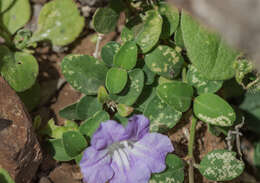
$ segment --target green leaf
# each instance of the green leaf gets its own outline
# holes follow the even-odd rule
[[[109,7],[104,7],[106,8],[98,8],[95,13],[93,19],[93,24],[95,31],[102,34],[106,34],[110,32],[114,31],[115,27],[116,27],[119,16],[119,15],[116,11]]]
[[[76,107],[77,107],[77,103],[75,103],[70,105],[69,105],[65,107],[59,111],[59,114],[62,118],[70,120],[78,120],[80,119],[77,114]]]
[[[91,95],[96,94],[98,89],[101,85],[105,85],[106,74],[108,69],[103,63],[93,57],[86,55],[69,55],[64,58],[61,65],[62,71],[63,74],[66,79],[72,86],[72,87],[81,92],[87,95]]]
[[[135,39],[136,43],[138,44],[141,49],[143,53],[147,53],[149,51],[155,46],[158,41],[159,40],[162,28],[162,18],[158,12],[159,11],[152,10],[150,10],[146,12],[144,17],[142,19],[143,21],[142,28],[138,29],[140,30],[136,36]]]
[[[101,57],[103,61],[104,61],[107,66],[111,67],[113,65],[114,55],[118,52],[120,48],[120,44],[114,41],[110,41],[112,42],[108,42],[105,46],[102,47],[101,53]]]
[[[195,98],[193,109],[194,109],[194,113],[196,116],[198,118],[204,122],[214,125],[221,126],[232,126],[234,122],[236,119],[236,115],[233,109],[225,100],[218,96],[214,94],[209,93],[205,93]]]
[[[68,155],[72,157],[76,157],[78,155],[86,148],[87,144],[86,140],[82,134],[80,132],[76,131],[68,131],[64,133],[63,134],[63,142],[65,150]]]
[[[161,15],[163,19],[162,31],[161,36],[164,39],[166,39],[170,37],[176,30],[178,26],[179,22],[179,12],[177,8],[172,6],[167,3],[163,2],[162,1],[159,5],[159,12]]]
[[[174,35],[175,44],[181,48],[181,49],[185,49],[184,40],[183,39],[181,25],[179,25]]]
[[[174,127],[180,119],[182,115],[182,113],[174,109],[161,100],[158,96],[155,95],[147,104],[144,110],[144,115],[149,118],[150,122],[150,131],[155,132],[164,132],[169,129]]]
[[[84,18],[80,14],[78,10],[76,5],[73,0],[54,0],[45,4],[40,13],[38,21],[37,29],[34,33],[31,39],[32,42],[46,40],[50,40],[53,45],[63,46],[68,44],[75,40],[82,30],[84,26]]]
[[[106,88],[108,89],[109,93],[114,94],[118,93],[122,91],[126,85],[128,78],[127,71],[123,70],[125,69],[117,68],[113,67],[108,70],[106,77]]]
[[[145,74],[145,85],[150,85],[154,83],[155,78],[156,74],[150,70],[146,64],[145,63],[142,69]]]
[[[41,98],[41,90],[40,86],[38,82],[36,82],[32,87],[27,90],[26,90],[22,92],[17,93],[22,101],[25,105],[28,110],[28,111],[32,111],[40,102]]]
[[[83,122],[82,123],[79,128],[79,131],[84,135],[89,136],[87,137],[92,137],[92,136],[96,131],[100,125],[101,123],[106,121],[110,118],[108,113],[104,111],[98,111],[90,118],[89,118]]]
[[[8,171],[4,170],[6,169],[0,168],[0,182],[3,183],[15,183],[10,175],[9,175]]]
[[[242,173],[244,169],[244,165],[243,161],[236,159],[236,153],[228,150],[214,150],[209,153],[204,157],[203,158],[199,166],[199,170],[203,176],[210,180],[217,181],[226,181],[231,180],[237,177]]]
[[[127,42],[128,41],[133,41],[135,36],[133,31],[129,28],[126,26],[124,26],[121,32],[121,39],[123,43]]]
[[[111,99],[119,103],[124,104],[129,106],[133,105],[141,94],[144,86],[144,74],[142,70],[140,69],[135,69],[133,70],[128,72],[129,78],[130,81],[127,84],[124,90],[118,95],[110,95]]]
[[[102,104],[103,104],[109,100],[109,94],[107,92],[106,88],[104,86],[100,86],[98,90],[98,96],[97,94],[98,101]]]
[[[130,70],[134,68],[136,64],[137,60],[137,55],[138,51],[137,46],[134,41],[128,41],[123,45],[115,55],[114,58],[114,65],[121,68],[128,70]]]
[[[50,119],[47,124],[44,128],[39,131],[39,134],[44,135],[48,135],[48,136],[53,138],[58,139],[62,138],[62,134],[68,131],[70,131],[74,130],[74,131],[78,130],[78,126],[77,123],[68,120],[63,123],[65,123],[64,126],[60,126],[56,125],[53,119]]]
[[[168,46],[160,45],[151,52],[145,55],[145,62],[149,69],[154,72],[162,76],[172,79],[177,76],[178,76],[180,72],[183,65],[184,61],[181,55],[175,50]]]
[[[260,143],[258,142],[257,142],[254,149],[254,164],[259,170],[260,166]]]
[[[167,166],[166,170],[160,173],[152,174],[152,176],[149,182],[150,183],[182,183],[184,180],[184,164],[182,160],[180,158],[173,154],[168,154],[166,158],[166,166]]]
[[[17,30],[21,28],[29,21],[31,14],[31,9],[29,0],[16,0],[9,8],[8,10],[3,13],[2,17],[2,21],[4,28],[10,32],[8,33],[14,34]],[[9,1],[7,0],[1,0],[4,1]],[[8,4],[8,3],[6,4],[7,6]],[[5,5],[5,3],[3,4]],[[9,2],[10,4],[10,1]]]
[[[20,52],[12,52],[6,47],[2,45],[1,47],[0,45],[0,58],[1,56],[0,69],[1,75],[6,79],[12,88],[18,92],[21,92],[26,90],[31,87],[35,82],[36,78],[38,74],[38,64],[36,60],[31,54]]]
[[[83,154],[84,151],[75,157],[74,158],[75,161],[78,166],[80,162],[83,157],[84,153]]]
[[[84,120],[94,115],[97,111],[102,110],[102,105],[98,100],[96,96],[84,96],[78,103],[76,108],[77,116],[82,120]]]
[[[217,35],[208,31],[206,28],[201,26],[187,14],[183,12],[181,20],[181,25],[183,36],[183,38],[189,59],[204,77],[210,80],[224,80],[234,77],[235,71],[233,65],[239,53],[233,50]]]
[[[4,12],[6,9],[7,9],[13,4],[14,0],[1,0],[0,3],[0,13]]]
[[[49,138],[48,143],[47,149],[50,154],[53,158],[54,159],[58,161],[69,161],[73,159],[73,157],[71,157],[66,153],[62,139],[50,139]]]
[[[187,81],[190,85],[194,86],[197,90],[197,92],[199,95],[203,93],[214,93],[216,92],[222,87],[223,81],[218,81],[208,80],[204,78],[203,77],[196,67],[195,67],[192,65],[190,65],[187,74]]]
[[[132,107],[130,107],[124,104],[118,104],[117,107],[118,114],[124,117],[126,117],[130,115],[134,110],[134,108]]]
[[[183,112],[187,111],[189,108],[191,104],[191,100],[193,95],[193,88],[189,85],[185,83],[178,81],[174,81],[170,83],[164,83],[158,86],[157,89],[157,94],[161,99],[163,101],[176,110]]]

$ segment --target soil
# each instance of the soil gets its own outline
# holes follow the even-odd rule
[[[83,95],[76,91],[64,80],[62,73],[61,75],[60,63],[64,56],[71,53],[76,54],[87,54],[92,55],[95,49],[95,44],[92,40],[95,33],[90,29],[86,29],[77,40],[68,47],[67,47],[65,52],[54,52],[49,43],[41,43],[36,50],[35,56],[39,63],[40,73],[38,79],[41,89],[42,100],[36,109],[31,112],[32,119],[39,114],[42,118],[43,125],[47,123],[49,119],[54,118],[57,125],[62,125],[65,119],[61,118],[58,113],[61,109],[70,104],[77,102]],[[43,153],[43,160],[36,175],[31,183],[80,183],[82,176],[78,167],[73,162],[65,163],[60,163],[52,159],[48,153],[44,151],[44,142],[39,138]],[[206,153],[214,149],[221,149],[226,148],[226,143],[223,137],[217,137],[210,134],[205,124],[201,122],[198,122],[195,144],[194,154],[196,162],[199,162]],[[190,120],[183,118],[177,125],[177,126],[168,133],[171,139],[175,149],[174,153],[184,160],[187,160],[187,145],[188,141],[187,133],[190,127]],[[251,155],[252,145],[246,141],[245,143],[247,147],[245,151],[247,157],[245,159],[248,163],[249,169],[253,170],[249,173],[254,173],[254,169],[250,166],[252,158]],[[113,32],[105,36],[101,44],[101,48],[106,42],[113,40],[118,40],[118,32]],[[202,177],[200,173],[195,170],[195,183],[209,183],[211,182]],[[250,175],[247,171],[244,174],[232,182],[244,182],[243,179],[249,180]],[[41,4],[46,3],[46,0],[34,0],[32,2]],[[187,169],[188,165],[186,165],[185,172],[185,183],[188,183]]]

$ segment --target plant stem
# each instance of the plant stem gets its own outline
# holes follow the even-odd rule
[[[194,145],[195,135],[197,120],[193,115],[191,121],[190,135],[188,147],[188,151],[189,165],[189,183],[194,183],[194,171],[193,166],[194,162],[193,151]]]
[[[98,53],[101,41],[102,41],[104,35],[99,33],[98,34],[98,38],[97,39],[95,51],[93,55],[95,58],[98,58]]]

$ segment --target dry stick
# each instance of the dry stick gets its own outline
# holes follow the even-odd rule
[[[192,117],[192,122],[190,130],[190,134],[188,147],[188,151],[189,165],[189,183],[194,183],[194,166],[193,168],[195,161],[193,155],[193,151],[194,145],[195,135],[197,120],[193,115]]]
[[[95,58],[98,58],[99,53],[98,55],[98,53],[100,45],[101,42],[104,36],[104,34],[102,34],[98,33],[98,38],[97,39],[95,51],[93,55]]]

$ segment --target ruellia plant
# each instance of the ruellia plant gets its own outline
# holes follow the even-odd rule
[[[48,142],[53,158],[59,161],[75,160],[80,166],[85,182],[90,183],[120,182],[125,183],[147,182],[154,183],[168,182],[175,183],[184,182],[184,170],[185,162],[173,154],[166,154],[174,151],[169,139],[165,134],[179,123],[184,116],[190,119],[190,128],[187,160],[189,176],[189,183],[194,183],[194,168],[198,169],[203,176],[212,181],[226,181],[234,179],[242,173],[245,167],[239,145],[235,148],[238,153],[233,150],[233,143],[239,144],[240,129],[247,120],[240,109],[231,105],[227,100],[257,83],[257,74],[253,73],[253,67],[243,54],[229,47],[220,36],[201,25],[191,17],[187,12],[181,11],[162,1],[140,1],[128,0],[124,1],[114,0],[109,3],[107,7],[97,9],[94,15],[92,23],[98,35],[96,51],[93,55],[67,55],[63,60],[61,66],[63,75],[73,88],[85,95],[81,100],[61,110],[60,115],[67,120],[64,126],[57,126],[51,119],[45,128],[39,130],[39,134],[51,136]],[[67,9],[63,3],[59,4],[61,0],[57,0],[49,2],[40,14],[38,30],[34,33],[30,40],[36,41],[48,38],[55,44],[62,44],[66,39],[65,32],[69,35],[76,32],[71,30],[82,23],[78,15],[71,28],[59,29],[59,22],[67,21],[74,16],[64,18],[60,15],[65,11],[71,11],[71,7]],[[227,138],[227,149],[215,149],[204,156],[200,162],[196,162],[193,155],[197,121],[205,123],[211,133],[217,136],[221,134]],[[119,18],[124,13],[127,22],[121,32],[121,42],[112,41],[103,46],[99,54],[99,46],[103,35],[115,30]],[[49,17],[44,16],[50,11]]]
[[[39,41],[50,41],[53,45],[62,46],[69,44],[80,34],[84,26],[84,18],[80,16],[80,14],[73,0],[55,0],[45,4],[40,13],[37,26],[37,30],[34,32],[22,28],[29,22],[31,15],[31,8],[29,0],[0,0],[0,35],[5,43],[0,45],[0,73],[14,90],[19,94],[30,110],[36,105],[31,102],[31,96],[40,92],[39,85],[36,80],[39,70],[38,63],[33,54],[34,53],[33,49]],[[73,23],[77,21],[77,25]]]

